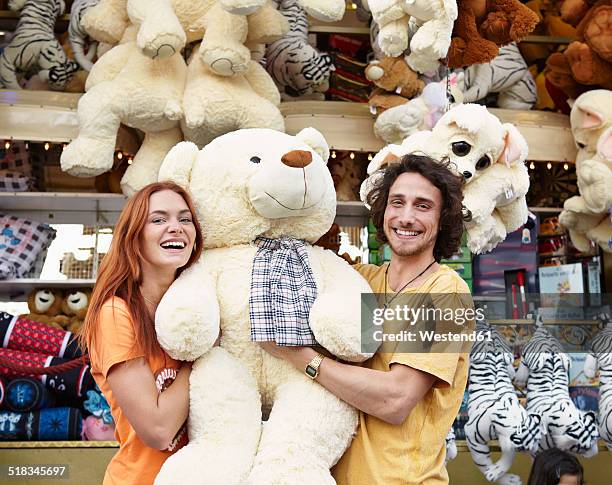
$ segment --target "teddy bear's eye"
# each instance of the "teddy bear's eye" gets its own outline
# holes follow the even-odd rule
[[[578,142],[577,143],[579,149],[583,149],[587,146],[584,143]]]
[[[471,145],[468,143],[464,141],[460,141],[452,143],[452,150],[455,155],[462,157],[468,155],[471,149]]]
[[[451,94],[449,94],[448,99],[449,102],[453,104],[456,102],[455,97]]]
[[[486,155],[485,155],[479,159],[476,165],[476,169],[478,170],[482,170],[488,167],[491,163],[490,158]]]
[[[250,162],[257,164],[261,162],[261,158],[256,156],[254,156],[250,158]]]

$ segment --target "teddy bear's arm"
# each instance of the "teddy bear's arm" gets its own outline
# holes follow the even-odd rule
[[[131,54],[131,46],[126,44],[121,44],[114,47],[99,58],[93,66],[87,78],[85,86],[86,92],[94,86],[102,82],[113,80],[126,65]]]
[[[202,263],[198,263],[185,271],[170,287],[164,295],[156,311],[155,322],[158,341],[171,357],[178,360],[193,361],[210,350],[219,335],[220,323],[220,315],[215,286],[212,278],[205,271]]]
[[[361,294],[372,292],[366,281],[360,274],[350,267],[346,261],[335,254],[331,251],[316,247],[311,247],[309,254],[313,261],[318,260],[318,264],[312,266],[318,286],[316,299],[310,311],[310,326],[318,343],[324,347],[333,354],[345,360],[358,362],[368,359],[373,354],[362,351],[361,332]]]
[[[268,2],[264,7],[260,9],[255,13],[247,16],[248,30],[247,43],[255,43],[268,44],[272,43],[286,35],[289,31],[289,23],[287,19],[281,12],[277,10]]]
[[[266,70],[257,62],[252,61],[249,63],[249,67],[245,75],[245,77],[252,89],[260,96],[266,99],[276,106],[280,106],[280,94],[274,82]]]
[[[205,32],[199,51],[202,61],[216,73],[223,76],[231,76],[244,73],[248,68],[251,57],[250,50],[243,44],[246,40],[248,31],[248,25],[246,17],[239,15],[234,15],[224,10],[219,4],[215,4],[204,16]]]
[[[161,59],[169,57],[176,53],[179,53],[186,43],[186,35],[175,13],[170,0],[165,0],[153,2],[149,0],[128,0],[127,7],[129,18],[136,25],[140,26],[137,37],[137,45],[144,55],[153,59]]]

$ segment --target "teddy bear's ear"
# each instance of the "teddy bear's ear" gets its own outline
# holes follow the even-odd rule
[[[597,153],[605,159],[608,160],[612,160],[612,127],[609,127],[601,134],[597,142]]]
[[[296,137],[307,145],[315,151],[322,159],[327,164],[330,154],[329,147],[324,137],[320,132],[315,129],[311,127],[307,127],[297,133]]]
[[[574,107],[578,110],[579,115],[577,125],[575,128],[590,129],[595,129],[601,127],[604,122],[604,119],[602,115],[596,111],[592,109],[578,105],[579,106]]]
[[[528,147],[527,142],[515,126],[509,123],[503,123],[504,135],[504,140],[505,146],[497,161],[499,163],[503,163],[509,166],[515,163],[525,161],[528,154]]]
[[[165,157],[160,168],[158,179],[159,181],[170,180],[185,188],[189,188],[192,168],[199,152],[198,146],[191,142],[180,142],[171,149]]]

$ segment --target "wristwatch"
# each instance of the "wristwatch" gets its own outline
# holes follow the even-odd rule
[[[313,380],[317,378],[319,374],[319,368],[321,363],[325,357],[321,354],[317,354],[306,366],[304,371],[307,376]]]

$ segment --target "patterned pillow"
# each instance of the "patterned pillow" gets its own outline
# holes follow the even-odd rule
[[[18,172],[6,170],[0,170],[0,192],[21,192],[30,190],[32,185],[32,179],[28,176]]]
[[[39,254],[47,249],[56,235],[56,231],[48,225],[0,213],[0,279],[9,279],[22,277],[31,268]]]
[[[7,170],[19,172],[25,175],[32,176],[32,168],[28,151],[26,147],[26,142],[22,141],[12,141],[10,148],[6,149],[2,146],[0,150],[0,170]]]

